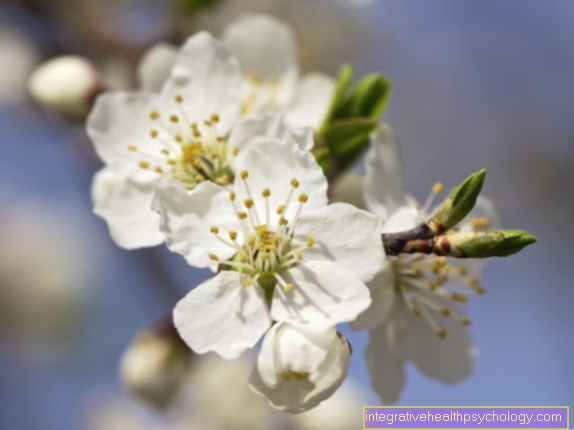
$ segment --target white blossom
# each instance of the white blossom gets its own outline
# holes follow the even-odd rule
[[[479,281],[481,265],[477,260],[460,260],[421,254],[413,254],[387,258],[382,268],[373,280],[367,284],[371,291],[372,305],[352,323],[354,330],[370,329],[370,342],[365,354],[374,388],[385,403],[395,403],[404,386],[404,365],[411,360],[426,376],[448,383],[458,382],[470,374],[475,351],[467,327],[472,322],[464,314],[459,305],[468,301],[468,293],[483,294],[484,290]],[[432,208],[435,195],[442,190],[442,185],[438,183],[433,187],[433,191],[422,207],[409,195],[404,192],[402,181],[402,168],[397,144],[389,127],[383,124],[372,138],[372,147],[367,157],[367,172],[364,183],[366,204],[370,211],[380,216],[384,221],[383,232],[388,233],[408,230],[429,219],[434,212]],[[458,228],[463,230],[489,227],[496,228],[498,223],[497,217],[492,205],[487,199],[479,198],[475,208]]]
[[[247,348],[252,347],[269,328],[272,320],[288,322],[308,330],[321,331],[353,319],[370,304],[369,294],[363,283],[371,279],[382,263],[384,254],[380,240],[380,227],[378,217],[342,203],[327,206],[327,181],[311,153],[300,149],[294,141],[257,142],[247,150],[239,174],[230,191],[212,182],[201,183],[190,195],[179,181],[167,181],[156,185],[154,209],[161,214],[161,230],[170,249],[183,255],[190,265],[223,270],[191,291],[174,309],[174,321],[183,339],[198,353],[213,351],[228,359],[235,358]]]
[[[30,77],[28,84],[29,93],[35,101],[48,110],[73,119],[84,120],[89,113],[94,99],[98,93],[102,91],[103,83],[98,71],[86,58],[76,56],[67,55],[54,58],[39,66]]]
[[[277,323],[269,331],[264,338],[257,362],[250,379],[251,388],[267,400],[270,405],[279,410],[291,413],[299,413],[311,409],[330,397],[342,383],[347,375],[350,358],[350,347],[345,337],[337,333],[336,329],[332,328],[323,332],[311,332],[287,323]]]

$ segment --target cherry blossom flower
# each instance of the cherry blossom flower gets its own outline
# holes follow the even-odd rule
[[[386,404],[396,402],[405,382],[404,365],[409,361],[414,362],[421,372],[434,379],[449,383],[457,382],[467,377],[472,370],[472,362],[475,351],[467,327],[472,322],[464,314],[459,305],[468,302],[468,293],[483,294],[484,289],[478,280],[482,264],[476,260],[460,260],[421,254],[388,257],[382,268],[373,280],[367,284],[370,289],[373,302],[370,308],[357,318],[351,325],[356,330],[370,329],[370,342],[365,354],[374,388]],[[384,124],[372,137],[372,147],[367,157],[367,172],[364,182],[365,201],[369,210],[384,219],[383,232],[388,233],[408,230],[431,218],[434,197],[443,189],[440,183],[434,185],[430,196],[421,208],[411,195],[405,193],[402,182],[402,167],[397,144],[390,128]],[[479,198],[475,208],[458,228],[462,230],[479,229],[488,227],[497,228],[497,216],[491,203],[486,198]]]
[[[350,358],[350,348],[346,338],[332,328],[324,332],[311,332],[287,323],[278,323],[271,328],[264,338],[257,362],[250,379],[251,388],[267,400],[272,407],[290,413],[299,413],[311,409],[330,397],[342,383],[347,375]]]
[[[370,304],[367,288],[363,284],[374,276],[383,261],[384,253],[380,240],[380,222],[378,217],[342,203],[327,206],[327,181],[311,153],[300,149],[291,139],[280,142],[272,140],[256,143],[247,150],[237,179],[229,190],[212,182],[203,182],[189,195],[180,181],[167,181],[156,185],[156,196],[153,207],[161,216],[160,229],[165,236],[168,248],[183,255],[189,264],[196,267],[208,267],[220,271],[217,275],[201,284],[180,301],[174,311],[174,322],[182,337],[195,352],[202,353],[213,351],[228,359],[233,359],[246,349],[252,347],[270,327],[272,320],[287,322],[310,331],[324,331],[341,322],[351,321]]]

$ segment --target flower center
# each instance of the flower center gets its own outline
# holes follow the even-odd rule
[[[163,115],[157,110],[150,112],[149,117],[152,124],[150,131],[150,136],[157,144],[157,149],[144,151],[133,144],[127,147],[128,151],[135,152],[139,155],[139,167],[145,170],[149,169],[158,174],[158,177],[169,176],[180,180],[187,189],[193,189],[199,183],[207,180],[226,186],[234,179],[229,165],[232,157],[238,153],[237,147],[230,155],[226,139],[218,134],[219,116],[214,113],[201,124],[189,121],[182,105],[185,99],[180,95],[175,95],[174,100],[178,114]]]
[[[400,255],[392,262],[395,290],[396,294],[400,295],[411,312],[418,316],[422,316],[439,337],[443,338],[448,334],[440,324],[436,317],[456,317],[464,326],[471,325],[471,320],[467,317],[455,306],[445,306],[445,299],[454,302],[467,303],[468,299],[467,293],[473,293],[477,295],[485,294],[485,289],[481,286],[478,277],[467,274],[467,268],[463,265],[454,266],[443,257],[438,257],[416,254],[414,255]]]
[[[243,93],[241,107],[241,114],[245,117],[265,112],[278,112],[283,109],[278,100],[278,94],[283,81],[278,77],[266,78],[254,73],[245,73],[243,81]]]
[[[304,204],[308,201],[308,195],[300,194],[297,199],[299,204],[294,220],[288,221],[283,215],[287,213],[296,190],[299,186],[299,181],[295,178],[291,180],[291,186],[284,204],[279,205],[274,212],[279,216],[276,224],[272,227],[269,199],[272,190],[266,188],[261,191],[261,197],[265,202],[265,213],[264,218],[258,213],[248,181],[248,172],[244,170],[240,173],[240,177],[243,182],[247,196],[242,205],[237,200],[235,192],[230,192],[230,202],[241,229],[243,238],[242,244],[238,242],[238,233],[234,231],[227,231],[228,239],[223,237],[220,233],[220,229],[216,226],[211,227],[211,232],[222,242],[237,252],[230,260],[221,260],[216,254],[210,254],[210,258],[221,263],[224,268],[241,272],[245,275],[242,285],[246,287],[256,282],[265,290],[268,302],[272,296],[275,285],[279,283],[285,292],[289,292],[295,285],[284,280],[280,273],[293,267],[303,259],[303,250],[314,245],[314,238],[308,237],[305,246],[293,247],[293,235]]]

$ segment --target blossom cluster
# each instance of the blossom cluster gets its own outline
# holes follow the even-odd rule
[[[248,15],[231,24],[219,41],[204,31],[189,38],[181,48],[163,44],[150,49],[139,67],[140,91],[100,93],[87,119],[87,132],[104,165],[93,181],[94,212],[105,220],[116,243],[127,250],[164,244],[196,268],[210,268],[214,275],[190,291],[173,309],[173,323],[181,339],[196,354],[214,352],[228,360],[237,359],[246,351],[262,343],[249,382],[252,389],[277,409],[295,414],[313,408],[335,392],[347,375],[351,352],[350,342],[336,329],[338,324],[350,322],[354,330],[370,330],[370,343],[365,354],[374,388],[385,403],[396,402],[404,386],[404,365],[411,360],[427,376],[452,384],[470,375],[474,350],[467,328],[470,322],[461,309],[469,293],[484,294],[479,278],[481,265],[475,260],[452,258],[474,256],[477,231],[499,227],[493,204],[478,195],[485,175],[481,171],[458,188],[438,209],[432,204],[443,185],[437,182],[423,206],[404,190],[399,149],[389,126],[379,121],[388,101],[390,83],[380,74],[362,79],[348,97],[353,74],[344,67],[337,80],[316,72],[300,77],[294,38],[288,26],[266,15]],[[333,191],[330,183],[347,168],[369,144],[365,175],[361,182],[367,210],[345,203],[330,203]],[[496,255],[508,255],[526,245],[513,233],[497,233]],[[385,238],[397,233],[398,252],[389,254]],[[159,363],[170,347],[162,343],[153,363]],[[43,74],[37,74],[33,85],[42,87]],[[410,237],[422,225],[424,234]],[[481,235],[481,245],[493,239]],[[130,368],[125,374],[142,374]],[[148,382],[139,384],[149,392]],[[170,374],[170,388],[176,383]]]

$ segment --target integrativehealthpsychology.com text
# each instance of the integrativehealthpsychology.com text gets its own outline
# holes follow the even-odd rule
[[[569,408],[565,406],[518,407],[508,406],[494,406],[484,407],[474,406],[468,407],[464,406],[440,407],[435,406],[421,407],[399,407],[367,406],[363,409],[363,429],[389,428],[404,429],[565,429],[569,429]]]

